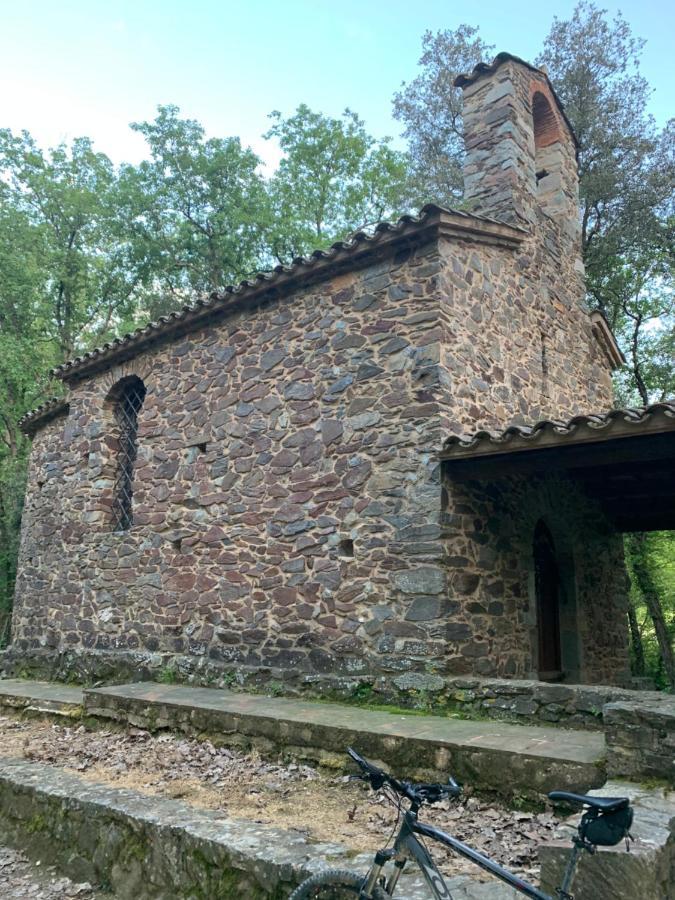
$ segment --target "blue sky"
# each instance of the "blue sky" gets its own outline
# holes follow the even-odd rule
[[[522,0],[487,0],[471,5],[450,0],[252,0],[246,2],[155,0],[48,0],[0,0],[0,79],[4,87],[0,107],[0,127],[27,128],[41,143],[50,145],[85,134],[115,161],[137,161],[144,153],[143,139],[129,130],[128,122],[153,118],[157,103],[177,103],[184,115],[201,120],[210,135],[239,135],[273,166],[277,157],[276,149],[262,139],[272,108],[288,114],[301,102],[336,116],[348,105],[360,114],[373,134],[397,136],[400,127],[391,117],[391,97],[399,85],[415,77],[424,29],[455,28],[461,21],[479,25],[484,40],[530,60],[537,55],[554,15],[568,18],[575,3],[557,0],[548,5]],[[664,0],[628,0],[622,3],[602,3],[611,12],[621,9],[635,33],[647,39],[642,69],[655,90],[650,109],[661,125],[673,114],[672,87],[675,82],[675,3]]]

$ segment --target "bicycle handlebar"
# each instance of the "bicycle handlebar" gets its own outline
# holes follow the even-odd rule
[[[350,757],[361,769],[363,773],[363,777],[370,781],[371,787],[375,790],[380,790],[385,783],[392,787],[395,791],[414,803],[418,804],[427,803],[432,804],[449,797],[455,798],[461,795],[462,789],[450,775],[447,784],[433,783],[413,783],[405,781],[400,781],[360,756],[352,747],[348,747],[347,752]]]

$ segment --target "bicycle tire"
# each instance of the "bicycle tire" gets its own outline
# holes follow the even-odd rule
[[[326,870],[310,877],[297,887],[287,900],[353,900],[358,897],[365,879],[364,875],[344,870]],[[391,900],[391,896],[379,886],[373,890],[373,900]]]

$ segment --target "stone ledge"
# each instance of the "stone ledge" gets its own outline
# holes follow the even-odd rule
[[[192,900],[196,896],[219,900],[238,897],[244,900],[283,900],[299,882],[313,873],[330,866],[366,872],[373,854],[355,855],[341,844],[313,843],[296,832],[223,817],[214,811],[197,809],[180,801],[143,795],[135,791],[105,787],[50,766],[7,759],[0,761],[0,839],[45,862],[56,865],[72,877],[108,886],[120,900]],[[464,876],[446,879],[456,900],[515,900],[516,892],[493,883],[482,884]],[[419,877],[406,877],[401,881],[402,895],[411,900],[424,900],[428,895]]]
[[[5,679],[0,679],[0,706],[20,711],[26,714],[59,718],[78,719],[82,713],[83,692],[81,688],[53,683]]]
[[[346,765],[345,748],[351,744],[367,756],[416,778],[446,779],[449,773],[484,793],[496,793],[506,798],[527,797],[536,800],[553,789],[583,791],[604,783],[604,738],[600,735],[568,730],[482,721],[476,722],[437,716],[409,715],[365,709],[333,703],[322,703],[204,688],[143,682],[84,691],[84,714],[153,730],[165,728],[197,736],[208,735],[214,740],[246,749],[256,748],[267,754],[274,752],[337,767]]]
[[[675,787],[675,696],[664,694],[664,700],[658,703],[648,702],[639,705],[633,702],[617,702],[607,704],[604,708],[604,723],[607,746],[607,762],[609,775],[634,778],[645,777],[663,778]]]
[[[0,653],[0,669],[6,677],[43,678],[64,681],[118,683],[161,680],[164,673],[170,671],[178,682],[251,691],[282,690],[284,695],[344,700],[366,700],[440,713],[456,711],[471,717],[482,717],[520,724],[561,725],[567,728],[603,731],[602,707],[609,702],[666,703],[669,695],[654,691],[633,690],[610,685],[554,684],[525,679],[480,678],[411,671],[383,676],[315,673],[264,666],[225,665],[205,658],[149,652],[78,650],[57,652],[49,650],[15,653],[11,647]]]

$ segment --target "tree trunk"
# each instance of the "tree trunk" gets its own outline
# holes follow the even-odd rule
[[[675,690],[675,658],[658,591],[650,569],[647,548],[647,535],[643,533],[636,533],[631,535],[629,539],[632,552],[632,566],[638,588],[644,599],[653,622],[661,658],[671,690]]]
[[[628,616],[631,644],[633,655],[634,669],[633,674],[642,678],[645,674],[645,664],[644,649],[642,643],[642,639],[633,602],[629,598],[628,609]]]

